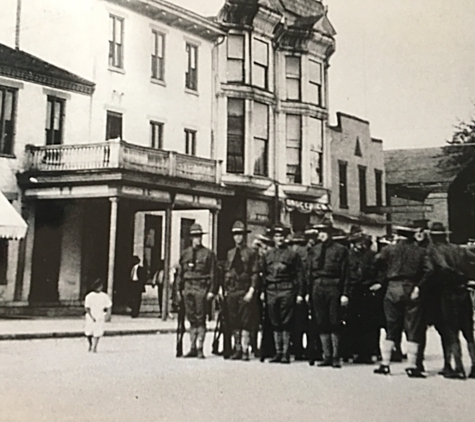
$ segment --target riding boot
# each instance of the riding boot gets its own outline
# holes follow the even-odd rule
[[[329,334],[320,334],[321,344],[322,344],[323,356],[323,361],[319,364],[318,365],[319,367],[332,366],[332,350],[331,335]]]
[[[197,351],[197,337],[198,333],[196,327],[191,327],[189,331],[190,337],[190,341],[191,345],[190,350],[185,356],[184,354],[184,358],[194,358],[198,356]]]
[[[197,330],[197,357],[201,359],[205,358],[203,351],[204,341],[205,341],[206,329],[204,326],[200,326]]]
[[[340,348],[340,338],[339,334],[335,333],[331,333],[332,352],[333,350],[332,357],[332,366],[335,368],[341,368],[340,355],[339,346]]]
[[[283,333],[280,331],[274,331],[274,338],[276,353],[274,357],[269,361],[272,363],[280,363],[282,359],[283,353]]]
[[[283,356],[281,362],[282,363],[289,364],[290,362],[290,332],[288,331],[283,331],[282,336],[283,334]]]

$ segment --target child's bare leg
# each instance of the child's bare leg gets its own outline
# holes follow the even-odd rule
[[[93,352],[95,353],[97,352],[97,348],[100,337],[94,337],[93,340]]]
[[[92,339],[94,337],[90,336],[87,336],[87,340],[88,340],[89,347],[88,351],[90,352],[92,349],[93,344]]]

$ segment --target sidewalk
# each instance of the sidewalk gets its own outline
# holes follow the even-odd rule
[[[29,319],[25,318],[20,319],[6,318],[0,318],[0,341],[5,340],[19,340],[80,337],[84,336],[84,318],[78,317],[73,317],[69,318],[33,318]],[[169,319],[165,321],[156,317],[152,317],[146,316],[133,319],[129,316],[117,315],[113,315],[111,322],[105,323],[105,336],[143,335],[148,334],[164,334],[175,333],[177,323],[176,319]],[[207,323],[208,330],[214,330],[215,324],[215,320]]]

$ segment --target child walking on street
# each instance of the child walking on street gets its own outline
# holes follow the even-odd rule
[[[104,324],[106,317],[110,315],[112,304],[112,302],[108,295],[103,290],[103,283],[99,278],[91,285],[91,292],[86,295],[85,302],[86,317],[85,328],[85,334],[88,340],[89,346],[89,352],[92,352],[96,353],[99,340],[104,334]]]

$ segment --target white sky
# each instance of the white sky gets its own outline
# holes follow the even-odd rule
[[[442,145],[451,135],[454,125],[461,119],[468,119],[474,110],[475,94],[475,33],[473,26],[475,19],[475,0],[324,0],[329,8],[329,17],[337,32],[337,50],[331,60],[329,93],[330,99],[331,123],[335,122],[335,111],[342,111],[369,120],[371,124],[372,136],[383,139],[386,149],[420,147]],[[204,15],[215,15],[225,0],[170,0]]]

